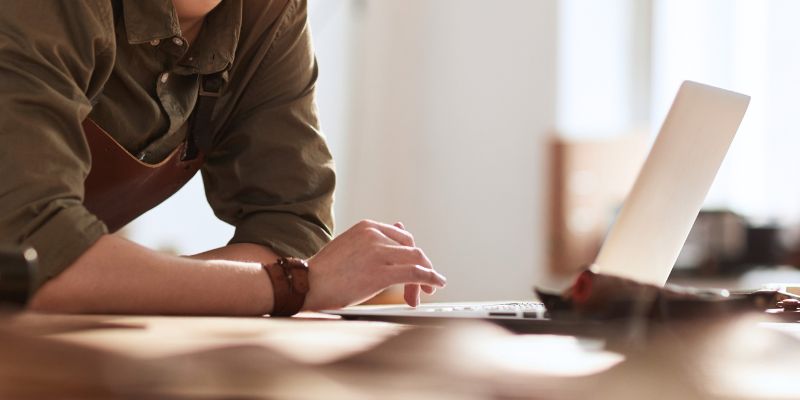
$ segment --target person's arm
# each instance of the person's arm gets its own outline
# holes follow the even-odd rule
[[[29,308],[35,311],[78,313],[174,314],[189,315],[264,315],[272,311],[273,299],[271,283],[260,264],[275,261],[276,255],[262,246],[251,244],[235,244],[190,257],[169,256],[148,249],[114,235],[105,235],[66,270],[46,283],[31,300]],[[432,265],[421,249],[400,244],[412,240],[409,233],[396,227],[371,221],[362,221],[335,239],[309,260],[309,291],[303,309],[314,310],[338,308],[358,303],[395,284],[409,284],[444,287],[446,280],[432,269]]]
[[[175,314],[234,315],[256,315],[268,313],[272,308],[272,287],[260,263],[222,260],[202,260],[166,255],[148,249],[115,235],[105,235],[63,272],[43,285],[32,298],[29,308],[36,311],[75,313]]]

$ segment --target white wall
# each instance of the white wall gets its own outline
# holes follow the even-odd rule
[[[650,41],[650,0],[559,0],[558,5],[558,55],[557,122],[559,133],[563,136],[578,139],[608,137],[648,128],[649,107]]]
[[[338,204],[340,224],[348,224],[361,218],[404,222],[437,266],[449,279],[449,287],[437,295],[438,300],[520,298],[529,297],[535,271],[544,265],[546,221],[543,214],[546,167],[544,148],[546,135],[553,129],[555,117],[556,47],[556,1],[511,0],[492,3],[476,0],[384,0],[364,3],[356,95],[353,105],[354,124],[348,166],[350,173],[339,177],[353,188],[346,204]]]

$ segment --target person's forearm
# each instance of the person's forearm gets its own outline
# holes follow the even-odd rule
[[[266,248],[255,245],[232,245],[190,257],[169,256],[148,249],[114,235],[105,235],[66,270],[43,285],[32,299],[29,308],[36,311],[82,313],[184,314],[227,315],[259,315],[269,313],[274,305],[271,282],[259,263],[274,261],[275,255]]]
[[[236,261],[252,263],[270,264],[276,261],[279,257],[272,250],[264,246],[250,243],[235,243],[229,245],[186,257],[199,260],[221,260]]]

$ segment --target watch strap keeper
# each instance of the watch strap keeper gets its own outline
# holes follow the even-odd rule
[[[307,293],[309,289],[308,276],[308,265],[305,260],[294,258],[285,258],[281,257],[274,264],[262,264],[263,269],[266,271],[272,283],[274,297],[273,310],[269,315],[276,316],[292,316],[301,310],[304,304]]]

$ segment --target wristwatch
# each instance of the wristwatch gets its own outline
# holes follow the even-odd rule
[[[32,283],[35,270],[38,258],[36,251],[32,248],[28,248],[22,249],[15,246],[0,245],[0,304],[5,307],[21,308],[25,306],[30,298]]]
[[[267,273],[272,283],[274,296],[274,303],[273,310],[269,315],[276,316],[291,316],[299,312],[304,304],[306,296],[309,290],[308,273],[308,265],[306,261],[298,258],[286,257],[282,257],[272,264],[262,264],[262,266]]]

